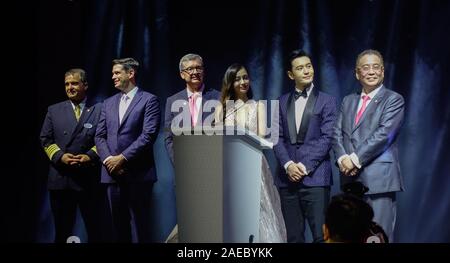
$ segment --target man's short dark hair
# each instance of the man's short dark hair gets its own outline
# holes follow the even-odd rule
[[[137,61],[133,58],[120,58],[118,59],[114,59],[112,62],[113,66],[118,64],[122,65],[127,73],[130,69],[134,69],[136,75],[139,67],[139,62]]]
[[[361,199],[351,194],[341,194],[333,197],[327,209],[325,217],[325,223],[328,229],[330,238],[337,242],[354,242],[359,243],[364,242],[368,234],[374,214],[373,209],[365,202]]]
[[[81,82],[85,85],[87,85],[87,76],[86,71],[80,68],[74,68],[72,69],[68,69],[70,70],[66,71],[65,76],[66,77],[70,75],[79,75],[80,79]]]
[[[286,69],[289,71],[291,71],[292,67],[292,61],[296,59],[297,58],[304,57],[308,57],[311,61],[311,57],[306,51],[299,49],[295,50],[294,50],[290,53],[286,62]]]

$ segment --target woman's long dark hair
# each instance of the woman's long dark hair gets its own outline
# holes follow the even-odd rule
[[[236,101],[237,97],[235,93],[234,86],[234,81],[235,83],[237,73],[242,69],[246,69],[245,68],[242,64],[236,63],[228,67],[223,78],[221,92],[221,97],[220,101],[222,105],[223,109],[222,114],[223,114],[222,119],[222,121],[224,121],[226,114],[226,101],[229,100]],[[247,97],[249,100],[253,98],[253,93],[251,88],[249,85],[249,91],[248,89]]]

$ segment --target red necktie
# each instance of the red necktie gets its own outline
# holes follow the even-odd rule
[[[355,125],[357,125],[363,114],[367,106],[367,103],[370,99],[370,97],[365,95],[362,96],[363,102],[362,107],[360,109],[357,114],[355,121]]]

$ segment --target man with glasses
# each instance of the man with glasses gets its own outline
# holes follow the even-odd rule
[[[173,140],[173,134],[171,130],[171,125],[174,118],[180,112],[172,112],[172,104],[177,101],[189,106],[189,110],[191,127],[202,125],[204,119],[211,113],[209,112],[203,112],[203,107],[208,100],[219,100],[220,96],[220,91],[205,88],[204,81],[205,72],[202,58],[196,54],[187,54],[182,57],[179,63],[180,76],[186,83],[186,89],[183,90],[167,98],[165,112],[165,145],[172,163],[174,163]]]
[[[358,55],[356,62],[355,76],[362,86],[363,91],[346,96],[343,100],[338,118],[334,128],[333,141],[333,148],[341,174],[341,185],[354,181],[359,181],[370,188],[364,198],[372,207],[374,211],[374,221],[383,227],[392,243],[396,216],[396,192],[403,190],[403,183],[400,171],[397,142],[399,133],[404,117],[404,99],[400,94],[388,89],[383,85],[384,75],[384,66],[382,54],[375,50],[366,50]]]

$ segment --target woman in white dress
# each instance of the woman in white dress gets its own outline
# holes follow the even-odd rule
[[[263,103],[252,100],[253,94],[250,85],[250,81],[248,73],[245,67],[239,64],[233,64],[226,70],[222,83],[221,104],[217,106],[215,113],[215,123],[222,123],[226,126],[236,126],[254,133],[261,137],[265,137],[266,127],[266,111]],[[262,165],[262,173],[260,223],[260,242],[286,242],[286,233],[284,221],[281,210],[279,194],[273,182],[273,179],[266,159],[263,155]]]

